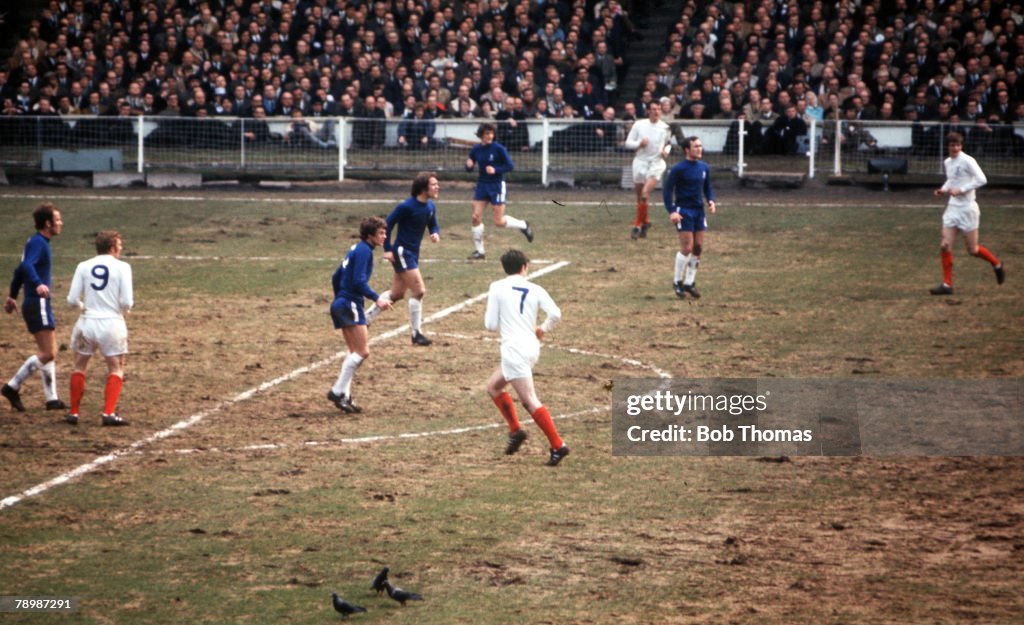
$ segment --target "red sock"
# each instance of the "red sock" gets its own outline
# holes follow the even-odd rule
[[[519,430],[521,426],[517,417],[513,399],[511,395],[507,392],[503,392],[497,396],[491,399],[497,407],[508,424],[510,433]]]
[[[550,448],[555,450],[560,449],[563,445],[563,441],[559,436],[553,422],[551,415],[546,407],[541,406],[531,415],[534,421],[547,437],[549,441]]]
[[[86,383],[86,378],[84,372],[73,372],[70,378],[70,414],[79,414],[81,401],[84,394]]]
[[[110,415],[116,412],[117,405],[123,384],[123,377],[112,374],[107,377],[104,396],[104,415]]]
[[[644,202],[638,198],[636,205],[636,216],[634,222],[634,226],[637,227],[641,226],[644,222],[643,221],[645,211]]]
[[[983,246],[979,245],[978,248],[977,256],[987,261],[994,267],[999,265],[1000,261],[988,250]]]
[[[643,225],[649,223],[649,214],[648,216],[649,200],[644,200],[640,208],[639,225]]]
[[[944,284],[952,287],[953,265],[953,255],[951,251],[941,251],[941,258],[944,280]]]

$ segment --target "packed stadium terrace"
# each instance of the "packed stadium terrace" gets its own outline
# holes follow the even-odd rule
[[[447,117],[507,119],[552,118],[609,119],[613,103],[620,119],[643,117],[649,106],[659,105],[667,119],[730,119],[742,116],[751,122],[768,123],[794,109],[799,118],[940,121],[952,124],[1006,125],[1024,122],[1024,39],[1022,2],[908,0],[816,2],[714,2],[665,0],[660,6],[605,0],[353,1],[347,0],[165,0],[145,2],[122,0],[53,0],[28,27],[0,74],[1,115],[194,116],[268,117],[304,115],[379,118]],[[641,37],[629,14],[641,10],[679,14],[651,67],[630,66],[629,45]],[[644,77],[630,94],[619,88],[629,71]]]

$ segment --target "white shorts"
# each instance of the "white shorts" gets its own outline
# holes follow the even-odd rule
[[[539,360],[539,351],[525,354],[513,349],[503,347],[501,350],[501,367],[502,377],[507,381],[528,377],[532,377],[532,371],[533,365]]]
[[[664,159],[658,159],[651,161],[635,158],[632,165],[633,180],[635,184],[645,184],[648,179],[653,178],[660,181],[666,170],[666,164]]]
[[[944,228],[956,228],[964,232],[971,232],[979,228],[980,220],[980,210],[977,203],[973,202],[969,207],[956,207],[948,206],[942,216],[942,224]]]
[[[123,318],[108,318],[100,319],[80,317],[74,327],[71,339],[71,346],[74,352],[91,356],[98,350],[105,357],[112,357],[128,353],[128,336],[126,324]]]

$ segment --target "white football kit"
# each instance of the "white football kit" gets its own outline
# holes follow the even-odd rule
[[[627,148],[637,150],[632,166],[634,184],[644,184],[648,178],[661,179],[666,169],[663,151],[671,139],[671,128],[663,121],[659,120],[656,124],[652,124],[649,119],[641,119],[634,123],[624,144]],[[643,138],[647,138],[648,142],[644,147],[640,148],[640,143]]]
[[[941,189],[958,188],[964,193],[959,196],[950,196],[942,218],[943,228],[957,228],[964,232],[970,232],[978,229],[980,221],[980,210],[976,201],[976,189],[987,184],[987,178],[974,158],[962,152],[955,158],[947,157],[943,163],[946,176],[946,180]]]
[[[128,353],[127,330],[124,314],[134,306],[131,266],[107,253],[82,262],[77,266],[67,300],[69,305],[83,309],[72,333],[72,349],[79,354],[91,355],[98,349],[103,356],[110,357]]]
[[[535,332],[537,324],[538,310],[543,310],[547,316],[541,327],[545,333],[553,329],[561,319],[561,311],[544,288],[526,279],[518,273],[492,283],[489,288],[485,318],[485,327],[491,331],[500,330],[501,340],[501,370],[505,381],[532,376],[532,367],[539,358],[540,343]]]

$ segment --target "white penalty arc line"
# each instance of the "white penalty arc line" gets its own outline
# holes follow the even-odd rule
[[[298,445],[292,445],[273,443],[227,448],[188,448],[156,453],[186,455],[202,453],[231,453],[261,451],[274,451],[282,449],[301,447],[311,448],[316,447],[335,447],[347,445],[363,444],[443,436],[452,436],[502,427],[507,427],[503,421],[490,423],[440,430],[346,438],[322,441],[306,441]],[[595,407],[555,416],[553,420],[562,420],[607,411],[607,407]]]
[[[236,404],[250,399],[260,393],[328,365],[342,358],[348,353],[346,349],[314,363],[299,368],[247,390],[206,410],[193,415],[151,435],[132,443],[126,447],[101,456],[47,481],[0,500],[0,511],[18,504],[28,498],[36,496],[124,457],[135,453],[144,447],[187,429],[201,422],[205,419]],[[444,309],[424,319],[424,323],[439,320],[485,299],[488,293],[485,292]],[[406,324],[370,338],[369,344],[373,344],[409,332],[410,326]],[[530,274],[527,278],[534,279],[568,266],[569,261],[561,261]]]
[[[625,364],[641,368],[645,368],[650,370],[663,379],[672,379],[671,374],[655,365],[638,360],[617,355],[598,352],[553,344],[548,344],[541,346],[545,349],[555,349],[568,352],[574,354],[587,356],[609,360],[617,360]],[[501,340],[491,337],[483,337],[467,335],[455,333],[439,333],[438,336],[446,336],[459,339],[469,340],[496,341]]]
[[[232,453],[258,451],[273,451],[289,448],[335,447],[347,445],[442,436],[450,436],[503,427],[503,421],[450,429],[348,438],[323,441],[306,441],[298,445],[271,443],[228,448],[211,447],[207,448],[187,448],[158,453],[187,455],[201,453]],[[557,349],[574,354],[619,361],[632,366],[649,369],[663,379],[671,379],[672,375],[654,365],[630,358],[575,348],[548,344],[544,349]],[[551,417],[556,420],[568,419],[608,411],[606,407],[596,406]],[[446,332],[434,335],[465,340],[495,342],[499,339]]]

